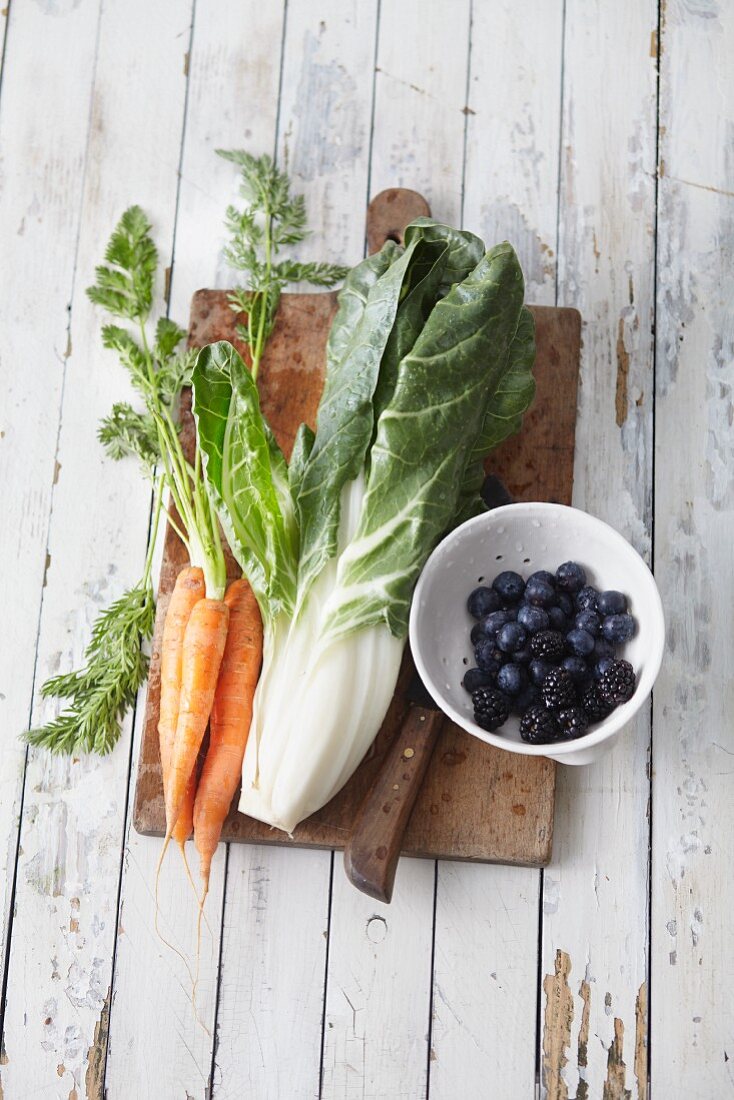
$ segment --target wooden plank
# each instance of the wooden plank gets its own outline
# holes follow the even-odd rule
[[[531,303],[555,305],[558,160],[560,129],[560,109],[563,0],[530,0],[524,4],[521,19],[513,0],[490,0],[473,8],[467,124],[463,223],[489,243],[509,239],[521,259],[526,281],[526,297]]]
[[[37,5],[16,5],[5,36],[5,13],[0,21],[4,53],[0,107],[0,147],[2,151],[2,178],[0,182],[0,297],[5,304],[0,329],[0,372],[4,399],[0,416],[0,467],[6,492],[0,529],[0,598],[12,630],[12,643],[0,646],[0,722],[5,732],[0,760],[0,974],[5,971],[25,755],[19,735],[29,723],[39,616],[46,577],[48,523],[55,478],[58,423],[68,337],[68,304],[73,285],[99,5],[91,2],[59,19]],[[54,42],[44,65],[38,65],[37,42]],[[66,660],[66,653],[58,652],[58,661]],[[0,1081],[7,1073],[0,1065]]]
[[[656,98],[654,40],[657,12],[653,1],[620,5],[566,1],[559,241],[559,302],[580,308],[584,322],[574,503],[612,523],[647,557],[650,550],[653,388],[651,334],[653,310]],[[559,767],[554,859],[544,874],[541,1012],[542,1095],[555,1100],[569,1096],[642,1098],[647,1095],[645,1043],[646,1029],[649,718],[644,712],[605,759],[585,768]]]
[[[100,347],[100,315],[83,294],[115,220],[134,197],[151,213],[163,256],[170,251],[185,89],[184,54],[191,14],[190,0],[165,0],[153,9],[141,0],[106,3],[101,19],[79,244],[78,270],[71,302],[71,340],[56,340],[68,355],[49,546],[50,560],[44,597],[38,660],[39,682],[55,669],[80,662],[93,616],[138,577],[143,565],[150,504],[134,462],[114,467],[103,459],[96,437],[97,420],[128,390],[122,368]],[[53,758],[42,752],[30,754],[25,790],[4,1031],[8,1063],[3,1070],[4,1095],[102,1096],[113,950],[117,936],[116,909],[129,764],[129,722],[121,746],[107,758]],[[62,18],[50,16],[35,39],[54,43],[49,55],[65,53],[64,68],[75,58],[73,40],[54,39],[53,27],[72,17],[72,8],[65,6]],[[64,140],[47,123],[33,144],[44,168],[50,164],[48,147]],[[54,90],[62,114],[87,112],[87,103],[64,100],[58,84]],[[150,110],[150,84],[140,76],[154,74],[158,94],[155,113]],[[39,255],[38,263],[54,264],[54,242]],[[50,716],[51,706],[38,704],[33,717],[38,721]],[[38,55],[29,42],[29,62],[38,80]],[[38,318],[38,284],[34,288],[34,318]]]
[[[734,597],[731,558],[734,513],[731,385],[734,381],[731,308],[734,297],[734,76],[730,62],[734,49],[734,8],[730,5],[669,3],[663,6],[661,54],[656,407],[655,564],[668,624],[668,647],[654,700],[651,1078],[654,1096],[728,1097],[734,1094],[734,945],[732,934],[731,838],[734,831],[732,784],[734,748],[734,632],[731,613]]]
[[[431,1100],[453,1100],[459,1081],[465,1096],[533,1096],[537,1063],[531,1037],[535,1035],[537,1006],[532,994],[537,978],[540,875],[534,870],[499,867],[490,869],[440,861],[437,872],[432,1031],[429,1070]],[[509,238],[517,250],[525,273],[529,301],[554,305],[563,2],[536,0],[524,6],[522,20],[511,0],[492,0],[473,6],[463,217],[465,226],[480,233],[487,243]],[[525,439],[536,440],[537,426],[525,421]],[[570,492],[570,477],[565,485],[555,485],[555,492]],[[543,470],[556,467],[552,461],[540,463]],[[532,496],[538,492],[531,482],[526,491]],[[541,393],[536,408],[545,406]]]
[[[318,1096],[330,882],[332,859],[326,852],[287,853],[254,845],[231,845],[221,963],[223,968],[215,1073],[224,1097],[259,1096],[264,1100]],[[357,261],[362,251],[362,210],[367,194],[367,148],[371,102],[371,70],[377,13],[377,2],[289,0],[285,33],[277,151],[279,163],[287,167],[297,189],[305,195],[313,235],[303,244],[303,257]],[[245,963],[251,998],[247,1020],[242,1019],[240,986],[225,977],[251,955],[251,968]],[[237,920],[253,883],[262,882],[255,921]],[[290,377],[292,391],[301,392],[298,378]],[[265,938],[269,949],[264,956],[257,951]],[[282,982],[272,980],[282,964]],[[270,1022],[263,1039],[262,1020]]]
[[[439,862],[438,866],[433,987],[433,1019],[430,1060],[430,1096],[454,1100],[460,1083],[462,1097],[533,1097],[535,1085],[536,980],[538,960],[538,912],[540,872],[523,869]]]
[[[325,967],[328,927],[330,857],[324,852],[283,850],[271,847],[232,845],[229,852],[213,1086],[217,1100],[238,1100],[245,1095],[270,1100],[286,1097],[296,1099],[318,1096]]]
[[[418,1098],[426,1095],[431,1002],[431,952],[434,913],[435,865],[403,859],[398,868],[394,896],[388,910],[351,888],[336,860],[332,899],[323,1056],[322,1100],[360,1095],[366,1100],[381,1100],[386,1096]],[[408,187],[425,195],[435,216],[458,222],[460,217],[465,95],[469,38],[470,6],[467,0],[448,5],[435,2],[425,5],[416,0],[381,0],[376,58],[375,96],[369,176],[370,196],[390,186]]]
[[[233,166],[215,155],[215,148],[245,147],[257,152],[272,148],[275,130],[283,14],[282,5],[198,0],[190,54],[186,57],[189,79],[170,299],[171,315],[186,325],[191,294],[202,283],[230,282],[232,275],[222,260],[224,210],[237,196],[237,174]],[[152,934],[151,890],[161,845],[128,828],[121,892],[120,915],[106,1081],[109,1098],[186,1096],[201,1098],[210,1093],[214,1039],[226,1049],[229,1039],[226,1023],[215,1030],[226,857],[223,845],[214,859],[207,913],[210,930],[204,929],[197,1011],[209,1034],[193,1020],[190,981],[182,964]],[[175,851],[165,867],[160,886],[166,919],[165,934],[179,946],[193,967],[196,945],[196,907]],[[222,976],[241,973],[224,947]],[[145,697],[144,691],[136,721],[136,754],[142,731]],[[198,859],[191,843],[188,854],[197,880]],[[277,992],[284,996],[292,984],[281,981]],[[228,910],[234,922],[240,910],[236,905]],[[145,996],[141,998],[141,975],[145,975]],[[256,910],[263,917],[262,903]]]
[[[469,737],[449,723],[442,734],[405,835],[403,849],[406,854],[541,865],[548,861],[552,842],[554,766],[544,758],[514,757],[510,768],[505,754]],[[537,398],[525,421],[525,433],[508,441],[492,455],[492,465],[517,499],[546,499],[570,503],[572,481],[576,383],[579,348],[579,315],[574,311],[532,306],[536,322],[537,356]],[[288,456],[297,427],[304,419],[313,425],[322,385],[326,341],[335,306],[335,294],[284,294],[259,376],[260,403],[279,443]],[[320,847],[342,847],[357,810],[401,724],[407,704],[405,692],[412,671],[407,659],[394,699],[373,748],[346,787],[330,803],[296,828],[291,837],[237,812],[235,801],[222,832],[224,840]],[[166,830],[157,732],[161,636],[167,603],[177,575],[189,559],[181,540],[168,530],[160,579],[157,624],[153,642],[146,713],[134,809],[135,827],[144,833],[162,836]],[[234,319],[224,291],[199,291],[193,301],[190,340],[196,347],[222,338],[237,342]],[[194,444],[194,424],[187,412],[181,437],[191,459]],[[229,577],[240,575],[235,560],[228,556]]]

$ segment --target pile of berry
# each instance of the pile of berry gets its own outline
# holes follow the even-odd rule
[[[477,665],[464,675],[463,685],[472,697],[476,723],[488,731],[502,726],[511,712],[520,716],[520,736],[530,744],[543,744],[577,738],[586,733],[590,725],[607,717],[615,707],[631,698],[637,681],[630,662],[615,658],[615,651],[635,634],[636,623],[627,610],[627,599],[620,591],[599,591],[588,584],[584,568],[575,562],[566,562],[553,574],[545,570],[536,571],[525,581],[517,572],[502,571],[489,586],[476,587],[466,603],[475,623],[470,633]]]

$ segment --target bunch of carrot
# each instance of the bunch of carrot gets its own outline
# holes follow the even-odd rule
[[[185,844],[193,832],[203,886],[201,908],[208,892],[211,866],[225,820],[241,776],[242,762],[250,726],[253,698],[262,659],[262,625],[259,609],[249,584],[243,579],[231,582],[222,600],[207,598],[204,570],[191,565],[180,572],[169,603],[162,637],[159,736],[166,814],[166,835],[161,860],[172,837],[178,843],[185,861]],[[208,724],[211,737],[201,774],[197,781],[197,760]]]

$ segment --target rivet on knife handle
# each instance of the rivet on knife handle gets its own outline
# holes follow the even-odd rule
[[[411,705],[402,727],[395,738],[372,786],[358,811],[344,854],[346,875],[357,889],[382,902],[390,902],[405,829],[445,718],[442,711]]]

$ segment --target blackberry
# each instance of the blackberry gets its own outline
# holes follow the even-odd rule
[[[466,672],[462,681],[463,686],[467,692],[472,693],[480,687],[491,686],[493,679],[492,674],[484,670],[477,668],[469,668]]]
[[[559,711],[556,715],[558,726],[561,731],[563,737],[569,739],[575,739],[582,736],[586,733],[589,725],[589,720],[583,708],[579,706],[570,706]]]
[[[551,710],[559,710],[571,706],[575,703],[576,695],[572,679],[568,671],[561,667],[554,667],[547,675],[541,686],[541,698],[546,707]]]
[[[579,591],[586,583],[586,573],[582,566],[575,562],[570,561],[560,565],[556,572],[556,583],[559,589],[566,592],[575,593]]]
[[[510,710],[510,703],[508,697],[500,691],[487,687],[482,687],[472,693],[475,721],[482,729],[490,731],[498,728],[507,720]]]
[[[497,593],[491,588],[484,586],[480,586],[473,590],[469,596],[467,602],[467,608],[470,614],[476,619],[480,619],[494,611],[499,610],[500,606],[500,599]]]
[[[498,648],[504,652],[511,654],[518,650],[520,650],[526,645],[528,637],[526,629],[520,624],[516,622],[511,622],[503,625],[498,632],[496,640]]]
[[[564,640],[562,634],[557,631],[546,630],[548,631],[542,631],[534,635],[531,640],[531,650],[535,658],[551,660],[552,661],[560,659],[563,655],[565,650]]]
[[[615,590],[609,590],[599,593],[597,599],[597,605],[599,613],[603,616],[625,613],[627,609],[627,599],[625,595]]]
[[[596,589],[592,586],[586,585],[576,594],[576,606],[578,611],[589,610],[597,611],[597,600],[598,594]]]
[[[536,704],[529,707],[523,715],[520,722],[520,734],[522,739],[529,744],[547,744],[560,740],[561,733],[554,717],[548,709],[541,705]]]
[[[626,702],[632,697],[636,684],[636,677],[632,666],[627,660],[614,660],[599,680],[599,692],[604,700],[614,705]]]
[[[604,618],[602,625],[602,635],[611,645],[620,645],[627,641],[634,635],[636,627],[635,620],[627,613],[610,615]]]
[[[512,571],[505,571],[497,575],[491,585],[502,600],[509,603],[517,603],[522,597],[525,590],[525,582],[521,576],[517,573]]]
[[[604,700],[600,694],[597,684],[592,683],[584,692],[581,700],[583,708],[590,722],[595,723],[603,720],[611,713],[613,706]]]
[[[566,636],[566,644],[569,651],[573,654],[580,657],[587,657],[594,651],[594,639],[592,635],[584,629],[574,628]]]

